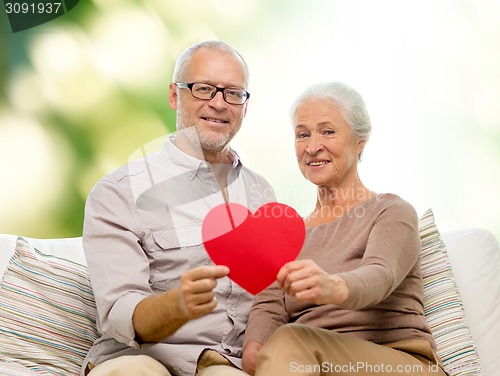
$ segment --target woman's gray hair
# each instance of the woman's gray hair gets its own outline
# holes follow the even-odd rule
[[[363,99],[357,91],[345,84],[340,82],[328,82],[326,83],[319,83],[311,86],[304,91],[295,101],[291,108],[291,117],[293,121],[299,106],[310,100],[327,100],[340,110],[355,136],[366,143],[369,139],[372,128],[370,118]]]
[[[241,59],[244,66],[245,80],[245,85],[248,85],[249,75],[249,70],[247,65],[244,59],[240,53],[232,47],[226,43],[221,41],[215,40],[210,40],[197,43],[189,47],[180,54],[177,60],[174,68],[173,79],[174,82],[181,82],[185,79],[186,69],[191,56],[200,48],[206,48],[211,49],[218,50],[223,52],[232,53],[237,56]]]

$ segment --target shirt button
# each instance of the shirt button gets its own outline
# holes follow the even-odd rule
[[[214,194],[216,192],[216,188],[213,186],[211,186],[211,189]]]

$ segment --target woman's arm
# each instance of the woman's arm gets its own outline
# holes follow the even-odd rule
[[[370,232],[365,252],[358,268],[352,271],[338,274],[346,283],[349,289],[349,298],[342,304],[343,308],[357,310],[376,304],[387,298],[397,288],[416,266],[418,262],[421,246],[418,228],[418,217],[413,207],[405,201],[401,199],[387,207],[377,218]]]
[[[256,344],[264,344],[268,337],[277,329],[282,325],[288,323],[289,317],[284,304],[284,291],[275,283],[255,296],[254,302],[249,314],[249,317],[245,333],[244,344],[243,343],[245,361],[248,369],[255,367],[257,348]]]
[[[414,209],[402,199],[399,203],[390,205],[379,215],[370,231],[364,254],[357,268],[353,270],[337,274],[329,274],[312,260],[303,260],[293,261],[284,265],[278,274],[278,285],[288,294],[294,296],[297,301],[307,301],[317,304],[334,304],[349,309],[360,309],[378,303],[387,297],[396,289],[415,266],[419,257],[420,247],[420,240],[418,232],[418,220]]]

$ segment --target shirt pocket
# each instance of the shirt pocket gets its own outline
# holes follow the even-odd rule
[[[154,260],[151,272],[151,283],[154,290],[166,291],[179,286],[181,275],[186,271],[197,266],[213,264],[205,250],[201,236],[201,224],[181,226],[153,229],[152,234],[154,245],[152,256]]]

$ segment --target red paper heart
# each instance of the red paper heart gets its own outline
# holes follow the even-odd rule
[[[243,205],[232,203],[220,205],[212,209],[205,218],[202,225],[202,237],[207,252],[215,264],[228,266],[230,270],[229,277],[249,292],[255,294],[263,290],[276,280],[277,273],[284,264],[295,259],[301,250],[305,236],[305,226],[303,220],[294,209],[284,204],[276,203],[269,203],[262,206],[253,214]]]

